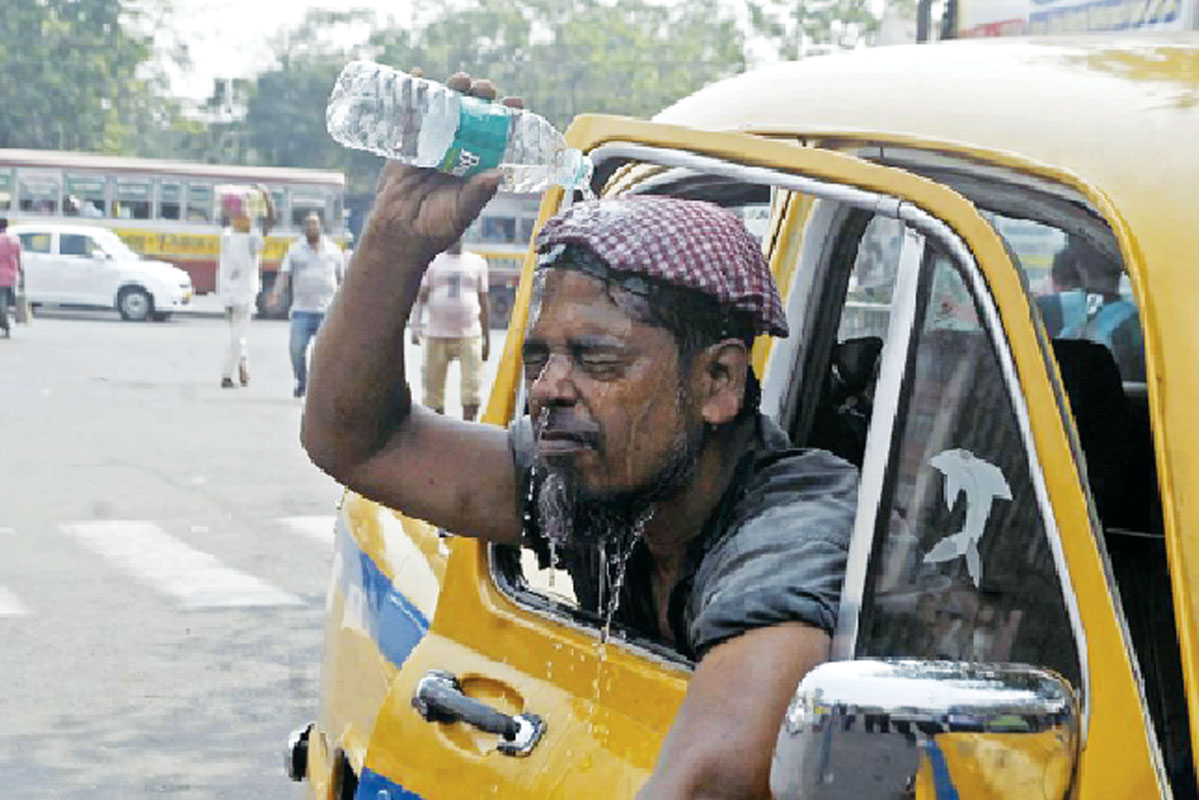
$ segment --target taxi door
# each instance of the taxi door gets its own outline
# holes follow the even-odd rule
[[[519,553],[451,535],[441,592],[427,630],[396,671],[369,738],[355,796],[361,798],[632,797],[645,782],[686,690],[691,665],[632,633],[601,644],[598,621],[570,608],[564,576],[538,575]],[[1087,511],[1054,385],[1054,372],[1042,353],[1033,314],[1004,245],[984,218],[963,197],[927,179],[839,154],[741,134],[717,133],[607,116],[582,116],[567,131],[568,143],[590,153],[596,163],[595,189],[605,196],[627,191],[674,193],[734,205],[767,205],[762,240],[788,307],[792,337],[779,345],[760,339],[753,360],[763,380],[763,412],[783,418],[810,401],[822,381],[806,379],[818,345],[834,336],[821,312],[834,288],[820,269],[844,244],[839,221],[864,214],[898,223],[901,272],[896,298],[918,291],[916,274],[938,253],[976,276],[999,310],[995,321],[1012,345],[1007,367],[1027,398],[1027,421],[1038,438],[1038,456],[1053,479],[1053,507],[1058,529],[1087,529]],[[1153,785],[1145,741],[1125,734],[1141,729],[1136,690],[1131,683],[1114,684],[1112,691],[1092,692],[1086,677],[1080,680],[1088,715],[1106,723],[1093,729],[1080,767],[1105,759],[1124,764],[1133,786]],[[505,426],[523,407],[519,352],[530,299],[532,259],[527,259],[501,364],[484,419]],[[1111,607],[1094,548],[1076,541],[1061,566],[1079,601]],[[1087,620],[1088,657],[1079,667],[1085,677],[1096,663],[1114,672],[1131,672],[1114,620]],[[878,329],[884,370],[901,375],[912,333],[898,300],[874,304],[892,313]],[[865,451],[857,525],[872,528],[880,512],[887,453]],[[868,441],[887,441],[902,381],[895,376],[879,385]],[[544,198],[539,224],[571,198],[554,188]],[[818,220],[813,203],[823,204],[825,216]],[[864,319],[879,309],[865,303]]]

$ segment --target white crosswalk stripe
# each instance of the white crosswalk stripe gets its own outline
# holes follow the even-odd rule
[[[95,521],[63,524],[59,528],[88,548],[109,560],[136,579],[178,600],[185,608],[192,609],[258,606],[302,605],[301,599],[258,578],[223,565],[218,559],[167,534],[153,521]]]
[[[0,617],[19,616],[29,613],[25,606],[15,594],[0,585]]]
[[[283,517],[278,520],[290,529],[318,543],[327,545],[332,544],[334,537],[334,529],[336,517],[332,515],[324,516],[297,516]]]

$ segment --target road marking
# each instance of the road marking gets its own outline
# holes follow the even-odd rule
[[[0,617],[13,616],[20,616],[28,613],[28,610],[15,594],[0,585]]]
[[[324,516],[295,516],[279,518],[279,521],[296,532],[321,544],[329,545],[334,541],[334,530],[337,516],[329,515]]]
[[[249,574],[227,567],[211,555],[196,549],[163,532],[155,523],[147,521],[95,521],[64,524],[61,529],[98,554],[110,560],[137,579],[175,598],[187,609],[291,605],[303,605],[302,599]]]

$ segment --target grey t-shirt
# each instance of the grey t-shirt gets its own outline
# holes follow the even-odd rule
[[[739,461],[732,481],[702,530],[689,547],[682,576],[671,593],[668,613],[676,649],[688,657],[699,659],[714,645],[752,629],[798,620],[832,633],[835,624],[849,539],[855,513],[858,472],[852,465],[823,450],[792,448],[786,434],[767,417],[759,415],[757,435]],[[617,623],[644,636],[661,637],[650,582],[652,562],[648,549],[639,541],[629,559],[616,617]],[[510,444],[517,473],[518,511],[526,521],[526,538],[546,566],[550,550],[533,514],[525,514],[533,459],[533,436],[527,417],[510,426]],[[595,546],[579,546],[557,553],[562,566],[571,574],[581,608],[600,613],[598,579],[601,555]]]

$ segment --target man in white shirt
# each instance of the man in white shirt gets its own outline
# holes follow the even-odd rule
[[[307,354],[310,343],[318,331],[343,275],[344,257],[336,244],[322,233],[322,223],[318,214],[311,212],[304,219],[304,234],[292,243],[280,267],[270,297],[271,305],[278,306],[290,283],[292,292],[290,343],[289,347],[295,381],[294,397],[304,397],[307,381]]]
[[[472,422],[479,411],[482,364],[489,357],[488,280],[486,259],[476,254],[463,252],[461,241],[457,241],[434,259],[423,277],[412,319],[412,340],[418,344],[421,336],[425,337],[424,386],[424,405],[440,413],[444,413],[444,392],[447,368],[451,360],[458,360],[461,374],[461,396],[463,419]],[[422,314],[428,309],[428,325],[422,325]]]
[[[249,383],[247,336],[252,310],[260,288],[260,266],[265,237],[251,229],[251,219],[243,214],[235,218],[224,228],[221,238],[217,280],[217,288],[230,329],[230,339],[223,365],[222,388],[235,388],[234,375],[236,369],[240,384],[245,387]]]

